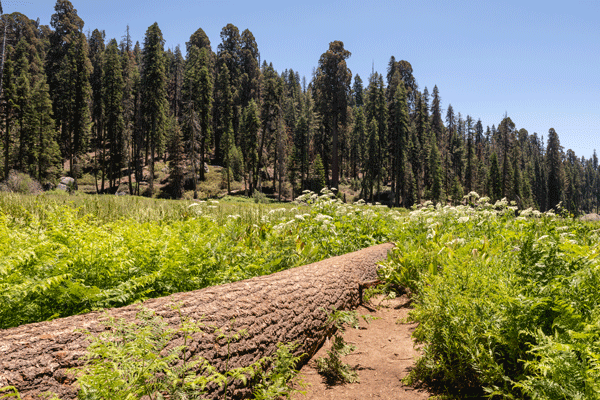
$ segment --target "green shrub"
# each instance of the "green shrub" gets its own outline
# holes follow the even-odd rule
[[[356,350],[356,346],[346,343],[342,335],[345,331],[346,325],[358,330],[359,324],[359,318],[356,311],[345,311],[332,308],[332,310],[328,315],[326,326],[328,330],[336,330],[332,342],[331,347],[327,352],[327,356],[318,358],[316,362],[317,371],[326,377],[330,383],[340,382],[345,383],[354,383],[359,382],[358,374],[354,368],[343,362],[341,358],[351,353]],[[370,316],[363,316],[365,321],[369,321]]]
[[[42,192],[42,188],[40,184],[34,179],[28,175],[24,173],[13,170],[11,170],[8,176],[4,181],[0,183],[0,191],[16,193],[23,194],[38,194]]]
[[[600,281],[599,251],[596,242],[598,233],[593,226],[526,209],[517,219],[505,200],[492,205],[481,199],[472,206],[446,207],[427,205],[408,214],[410,222],[391,259],[380,272],[389,286],[400,285],[411,288],[415,305],[409,319],[419,323],[413,337],[423,345],[423,354],[406,382],[423,381],[434,387],[461,397],[486,396],[495,398],[544,399],[599,399],[600,355],[600,321],[598,288]]]

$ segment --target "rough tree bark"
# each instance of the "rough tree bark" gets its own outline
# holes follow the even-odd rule
[[[153,310],[172,326],[179,322],[178,314],[169,307],[173,304],[182,302],[181,312],[188,317],[202,321],[206,326],[229,327],[235,332],[245,328],[249,334],[240,341],[231,344],[229,352],[229,368],[246,366],[275,352],[277,343],[297,342],[301,344],[297,351],[312,356],[324,342],[327,333],[324,327],[327,312],[333,306],[339,309],[349,309],[359,305],[361,284],[376,279],[377,262],[385,259],[394,244],[385,244],[270,275],[234,283],[147,301],[142,305]],[[105,317],[103,313],[96,312],[52,321],[26,325],[6,330],[0,330],[0,386],[13,385],[19,389],[24,399],[32,399],[49,389],[65,400],[76,398],[77,389],[66,369],[81,365],[79,359],[84,353],[88,342],[84,336],[74,329],[86,329],[96,333],[104,328],[98,322]],[[226,346],[220,345],[212,334],[196,334],[190,348],[193,355],[201,355],[222,371],[228,356]],[[110,316],[132,321],[140,306],[134,305],[107,311]],[[250,388],[237,388],[233,398],[242,398],[250,394]]]

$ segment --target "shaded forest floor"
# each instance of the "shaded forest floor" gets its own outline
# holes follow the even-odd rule
[[[407,319],[410,308],[410,299],[406,295],[392,300],[384,300],[380,297],[372,299],[370,305],[358,307],[358,315],[369,315],[378,318],[367,323],[361,317],[359,329],[347,328],[343,336],[347,343],[354,344],[357,348],[354,352],[344,358],[345,362],[356,368],[360,379],[360,383],[329,385],[316,369],[316,358],[326,356],[326,350],[330,348],[330,343],[326,343],[300,372],[299,377],[311,386],[306,389],[306,395],[296,394],[293,400],[334,400],[385,399],[416,400],[427,399],[432,395],[423,389],[417,389],[403,385],[402,380],[410,371],[419,355],[411,337],[416,325],[404,323]]]

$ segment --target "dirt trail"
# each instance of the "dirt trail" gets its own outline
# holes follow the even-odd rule
[[[344,340],[357,346],[357,350],[343,359],[346,363],[357,367],[360,383],[329,386],[324,379],[315,369],[315,359],[324,356],[331,345],[327,342],[300,372],[300,377],[309,385],[306,395],[296,395],[293,400],[351,400],[374,399],[420,400],[429,398],[430,394],[425,391],[404,386],[400,380],[408,374],[419,354],[414,347],[411,336],[416,326],[415,324],[398,324],[397,320],[404,321],[409,313],[409,299],[405,296],[391,300],[373,299],[368,309],[361,305],[358,310],[359,315],[368,314],[378,318],[368,324],[361,319],[359,330],[348,328],[344,335]],[[382,307],[376,307],[380,302]]]

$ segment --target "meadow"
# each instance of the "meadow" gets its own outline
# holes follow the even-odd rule
[[[407,290],[414,301],[410,320],[420,323],[413,336],[424,352],[406,383],[422,382],[441,394],[455,398],[550,399],[600,399],[600,264],[600,225],[549,212],[519,209],[503,200],[493,204],[471,192],[461,205],[453,207],[429,204],[408,211],[363,203],[345,204],[327,192],[321,194],[307,193],[292,204],[260,204],[228,201],[214,202],[171,201],[137,198],[53,195],[27,196],[0,193],[0,323],[2,328],[134,303],[147,299],[268,274],[392,240],[398,246],[379,272],[386,292],[392,296]]]
[[[342,206],[325,196],[309,195],[302,204],[273,205],[237,202],[220,203],[216,201],[198,202],[172,201],[111,196],[86,196],[42,195],[36,197],[2,193],[0,200],[0,329],[139,302],[149,298],[189,291],[272,273],[388,241],[392,230],[389,219],[384,220],[365,207]]]

